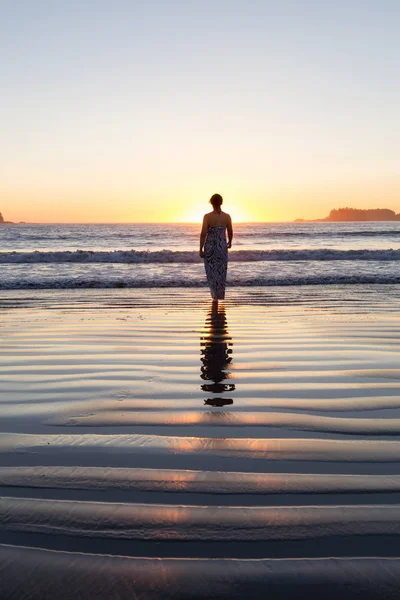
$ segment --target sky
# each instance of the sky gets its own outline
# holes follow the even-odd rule
[[[198,221],[209,208],[207,201],[214,192],[224,195],[224,208],[237,221],[289,221],[299,217],[310,219],[326,216],[333,207],[348,206],[363,208],[387,207],[400,212],[400,77],[400,2],[396,0],[155,0],[4,0],[0,1],[1,77],[0,112],[0,210],[7,220],[37,222],[129,222]]]

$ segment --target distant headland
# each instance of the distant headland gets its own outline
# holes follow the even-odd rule
[[[0,213],[0,224],[2,224],[13,223],[9,221],[5,221],[1,212]]]
[[[331,210],[328,216],[324,218],[312,220],[300,219],[296,219],[295,222],[355,222],[378,221],[400,221],[400,213],[396,214],[393,210],[384,208],[370,209],[358,209],[346,207]]]
[[[13,222],[12,221],[8,221],[4,220],[2,213],[0,211],[0,225],[5,224],[17,224]],[[23,224],[26,222],[21,222],[18,224]]]

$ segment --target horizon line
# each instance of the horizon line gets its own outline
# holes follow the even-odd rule
[[[141,221],[137,222],[125,221],[103,221],[99,222],[79,221],[70,221],[66,222],[52,221],[13,221],[1,223],[3,224],[22,225],[26,224],[29,225],[188,225],[192,224],[201,225],[201,221]],[[281,220],[273,221],[246,221],[236,220],[235,223],[240,224],[256,224],[279,223],[292,223],[296,221],[294,219],[285,221]]]

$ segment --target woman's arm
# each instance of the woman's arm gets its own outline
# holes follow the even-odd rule
[[[233,230],[231,217],[228,215],[227,231],[228,233],[228,248],[231,248],[232,244],[233,234]]]
[[[199,254],[201,258],[204,258],[204,246],[207,235],[208,229],[207,215],[205,215],[203,219],[203,222],[200,237],[200,247]]]

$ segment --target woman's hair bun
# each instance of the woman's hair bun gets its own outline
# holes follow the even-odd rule
[[[221,195],[219,194],[214,194],[210,199],[210,203],[214,208],[218,208],[222,205],[223,201],[223,199]]]

